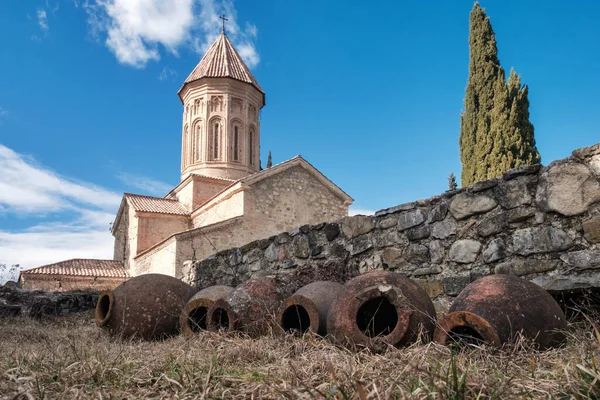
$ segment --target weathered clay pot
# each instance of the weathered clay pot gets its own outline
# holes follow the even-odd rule
[[[280,280],[274,277],[266,276],[248,280],[239,285],[226,299],[220,299],[215,301],[208,311],[208,330],[223,330],[228,331],[239,330],[254,336],[264,335],[275,325],[274,316],[286,295],[286,288]]]
[[[208,311],[215,301],[226,298],[232,293],[234,289],[228,286],[217,285],[205,288],[194,295],[188,302],[181,312],[179,323],[182,331],[186,336],[190,336],[200,331],[208,329],[207,317]]]
[[[196,290],[180,280],[170,276],[159,274],[145,274],[127,280],[113,290],[108,290],[101,293],[96,306],[95,319],[98,326],[108,329],[111,334],[120,336],[124,338],[133,337],[139,337],[147,340],[163,338],[177,333],[179,329],[178,323],[180,314],[187,302],[194,294]]]
[[[301,288],[297,291],[283,303],[278,316],[278,324],[280,332],[293,333],[304,333],[309,330],[323,336],[327,334],[327,317],[329,309],[334,300],[342,291],[344,286],[338,282],[318,281],[309,284]]]
[[[398,346],[404,345],[414,342],[421,335],[422,340],[429,341],[434,331],[436,315],[433,303],[422,288],[403,274],[383,271],[375,271],[358,276],[345,283],[343,292],[334,300],[328,314],[328,331],[334,340],[346,345],[368,347],[378,351],[389,345]]]
[[[479,343],[484,342],[498,346],[514,343],[521,333],[525,338],[532,340],[539,348],[544,349],[559,345],[565,341],[566,320],[563,312],[558,304],[548,292],[531,282],[513,275],[490,275],[473,282],[463,289],[452,305],[449,313],[440,319],[434,337],[435,341],[442,344],[458,341]]]

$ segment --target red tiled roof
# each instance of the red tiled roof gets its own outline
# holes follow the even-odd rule
[[[233,182],[236,180],[222,177],[218,177],[205,175],[203,174],[191,173],[190,175],[199,177],[203,178],[207,178],[213,180],[220,180],[229,182]]]
[[[167,199],[148,196],[126,193],[125,196],[130,205],[134,208],[135,211],[155,213],[178,215],[189,215],[190,213],[176,200]]]
[[[184,82],[184,85],[205,77],[215,77],[219,78],[223,77],[232,78],[250,84],[264,94],[264,92],[227,37],[223,32],[212,45],[196,67]]]
[[[82,276],[89,277],[104,277],[127,278],[131,277],[121,261],[109,260],[87,259],[72,259],[23,271],[20,273],[26,275],[30,274],[35,275],[41,274],[54,275]]]

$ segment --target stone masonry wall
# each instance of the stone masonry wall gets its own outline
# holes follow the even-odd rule
[[[571,157],[554,162],[547,166],[528,166],[508,171],[500,177],[437,196],[378,211],[374,216],[345,217],[333,223],[305,226],[236,248],[226,250],[193,265],[193,280],[199,288],[217,284],[235,285],[252,277],[277,274],[285,278],[296,287],[321,279],[341,281],[365,272],[378,269],[398,271],[406,274],[420,283],[441,308],[447,305],[449,296],[455,296],[468,284],[479,277],[496,273],[512,273],[530,280],[550,291],[560,291],[572,289],[600,288],[600,144],[575,151]]]
[[[65,315],[93,309],[99,296],[98,292],[88,291],[75,291],[62,293],[37,291],[21,289],[14,282],[9,282],[4,286],[0,286],[0,322],[3,317],[18,316],[23,316],[35,318],[40,318],[48,316],[56,316]]]

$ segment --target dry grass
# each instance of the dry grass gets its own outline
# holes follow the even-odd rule
[[[167,399],[218,398],[278,398],[385,399],[542,398],[598,398],[600,394],[600,372],[595,361],[599,353],[600,343],[589,323],[572,327],[567,347],[545,352],[526,350],[497,350],[481,347],[452,351],[448,348],[431,344],[402,349],[391,349],[384,354],[374,354],[367,351],[351,352],[316,337],[291,338],[266,337],[259,339],[204,333],[190,340],[180,337],[160,342],[121,341],[112,339],[94,325],[92,315],[87,313],[71,317],[40,321],[17,319],[0,319],[0,398],[9,399],[21,392],[28,392],[35,398],[163,398]]]

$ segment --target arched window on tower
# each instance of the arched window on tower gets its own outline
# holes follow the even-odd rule
[[[211,122],[210,127],[210,131],[209,136],[210,134],[209,158],[212,160],[219,160],[221,157],[222,148],[221,143],[223,134],[222,130],[222,126],[220,120],[216,119]]]
[[[202,124],[198,123],[196,127],[196,136],[194,142],[195,149],[194,152],[194,160],[197,161],[201,161],[201,152],[202,146],[201,148],[202,128]]]
[[[234,128],[233,148],[233,157],[234,161],[239,161],[239,129],[238,125],[235,125]]]
[[[188,141],[189,143],[188,130],[188,125],[185,125],[184,130],[183,141],[182,162],[183,168],[187,167],[188,163],[188,150],[189,146]]]
[[[248,149],[249,165],[254,165],[254,142],[255,138],[254,129],[250,127],[248,145]]]

